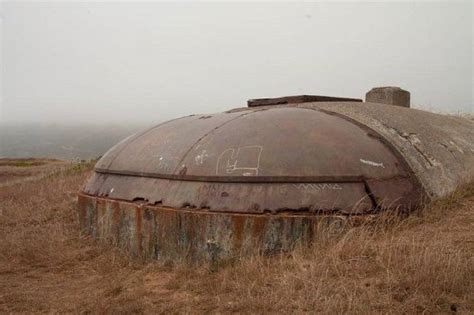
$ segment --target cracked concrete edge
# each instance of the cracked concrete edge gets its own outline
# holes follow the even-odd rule
[[[299,104],[298,107],[312,107],[334,112],[348,117],[366,125],[377,132],[393,145],[405,159],[410,166],[429,196],[433,199],[445,196],[452,192],[459,186],[474,180],[474,121],[461,117],[441,115],[420,110],[375,103],[331,103],[309,103]]]

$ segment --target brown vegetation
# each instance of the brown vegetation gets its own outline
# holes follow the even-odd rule
[[[88,175],[89,166],[75,166],[44,178],[0,188],[0,312],[104,312],[109,313],[228,312],[251,313],[257,312],[390,313],[474,313],[474,198],[474,184],[459,191],[451,197],[433,204],[405,220],[383,220],[350,230],[345,235],[318,239],[312,249],[300,248],[290,254],[284,254],[274,257],[256,257],[220,267],[217,272],[210,272],[207,266],[196,267],[158,263],[145,263],[129,257],[115,248],[80,237],[75,210],[76,194]]]
[[[23,182],[26,180],[38,179],[56,171],[61,170],[61,167],[69,166],[72,163],[53,159],[25,158],[0,158],[0,187],[16,183]]]

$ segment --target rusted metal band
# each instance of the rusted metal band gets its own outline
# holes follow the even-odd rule
[[[368,179],[363,176],[281,176],[209,176],[187,175],[148,173],[129,171],[118,171],[107,169],[96,168],[94,172],[102,174],[109,174],[122,176],[143,177],[163,179],[185,181],[212,182],[239,183],[363,183]],[[402,176],[395,176],[397,177],[383,178],[378,178],[378,180],[385,180],[401,178],[407,178]]]
[[[251,218],[266,217],[297,218],[306,217],[310,218],[317,217],[344,218],[349,218],[369,220],[375,217],[375,214],[371,213],[347,213],[334,209],[331,211],[316,211],[318,210],[310,211],[290,211],[292,210],[275,212],[265,211],[260,213],[239,211],[221,211],[200,209],[192,208],[193,209],[185,208],[175,208],[161,205],[157,205],[142,203],[136,203],[133,201],[117,198],[106,197],[106,198],[90,194],[83,192],[78,193],[79,198],[86,198],[98,202],[107,203],[105,202],[119,203],[122,205],[127,205],[137,207],[153,209],[163,211],[181,213],[190,215],[194,214],[227,215],[234,217],[247,217]]]
[[[340,215],[336,213],[325,214],[292,212],[274,214],[264,213],[260,214],[213,212],[194,209],[177,209],[158,206],[146,205],[92,196],[84,194],[78,194],[78,221],[82,232],[95,238],[112,243],[143,259],[157,259],[162,261],[193,262],[210,260],[214,262],[240,258],[261,253],[268,255],[290,250],[299,245],[308,245],[323,235],[332,237],[345,231],[347,227],[363,224],[372,219],[373,215]]]

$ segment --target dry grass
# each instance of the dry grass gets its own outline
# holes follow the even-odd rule
[[[0,312],[182,313],[220,312],[259,313],[319,312],[327,313],[427,313],[474,312],[474,193],[474,185],[462,189],[451,197],[436,203],[405,220],[382,220],[351,230],[343,236],[320,238],[311,249],[300,248],[292,253],[269,258],[255,257],[222,267],[216,272],[210,272],[207,267],[174,266],[158,263],[145,263],[131,259],[116,249],[79,237],[75,208],[75,195],[89,172],[76,167],[43,179],[1,188],[0,203]]]
[[[26,180],[32,180],[41,178],[53,172],[63,169],[72,164],[69,162],[52,159],[30,158],[14,159],[10,158],[0,158],[0,188],[17,183],[23,182]]]

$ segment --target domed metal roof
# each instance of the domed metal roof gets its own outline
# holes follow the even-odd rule
[[[206,209],[214,211],[252,213],[312,211],[316,212],[367,213],[390,208],[409,208],[419,201],[423,194],[423,190],[407,164],[397,151],[375,131],[345,116],[314,107],[303,108],[291,105],[250,107],[212,115],[193,115],[169,121],[127,138],[107,152],[96,165],[95,173],[84,189],[87,194],[131,201],[141,201],[151,204],[160,204],[165,207]]]

